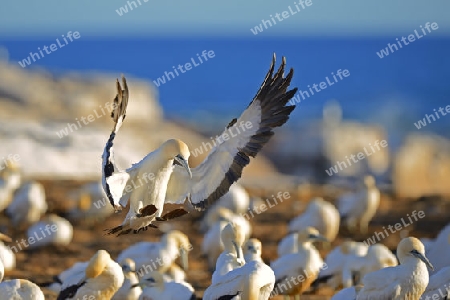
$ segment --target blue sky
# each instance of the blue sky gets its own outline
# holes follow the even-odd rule
[[[219,36],[227,35],[236,36],[251,36],[250,28],[259,24],[262,19],[269,19],[269,15],[288,10],[288,6],[294,7],[295,0],[267,1],[247,0],[207,1],[209,0],[169,1],[140,0],[140,5],[122,16],[117,15],[116,10],[127,4],[127,0],[53,0],[37,1],[33,0],[17,1],[3,1],[0,13],[0,37],[6,38],[53,37],[69,30],[79,31],[83,37],[90,36],[120,37],[129,36],[192,36],[196,35]],[[427,1],[419,0],[394,0],[365,1],[357,0],[329,1],[312,0],[311,6],[281,22],[266,32],[265,35],[278,36],[284,35],[293,36],[365,36],[369,35],[390,36],[408,34],[427,22],[438,22],[439,28],[433,35],[446,36],[450,35],[450,0]]]

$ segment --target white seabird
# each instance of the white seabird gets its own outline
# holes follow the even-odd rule
[[[165,299],[170,300],[195,300],[196,298],[193,287],[189,283],[185,282],[165,281],[163,276],[160,272],[156,271],[152,271],[141,278],[139,284],[134,284],[135,287],[139,286],[143,288],[142,293],[139,298],[139,300]]]
[[[291,233],[300,231],[307,227],[313,227],[317,229],[321,235],[328,239],[331,243],[335,239],[338,233],[339,229],[340,221],[340,217],[339,212],[333,204],[324,200],[322,197],[317,197],[312,199],[304,212],[289,222],[289,230]]]
[[[342,195],[338,200],[338,209],[341,217],[341,221],[345,223],[349,230],[354,231],[356,230],[358,224],[359,224],[361,233],[367,233],[370,220],[374,217],[379,206],[380,200],[380,192],[376,186],[375,179],[371,176],[364,176],[364,187],[355,193]]]
[[[397,247],[397,255],[401,265],[393,267],[389,267],[367,274],[362,280],[363,288],[357,294],[357,300],[384,299],[401,300],[399,299],[418,300],[427,287],[429,280],[429,275],[427,269],[427,265],[431,270],[433,267],[425,256],[425,249],[422,243],[417,238],[409,237],[401,240]]]
[[[342,284],[342,276],[343,270],[347,260],[351,260],[359,257],[363,257],[367,254],[368,250],[368,246],[363,243],[351,241],[344,241],[341,245],[336,247],[329,253],[325,259],[325,264],[328,268],[321,269],[317,278],[313,285],[314,288],[318,288],[321,284],[325,284],[329,287],[335,290]]]
[[[204,215],[202,219],[201,228],[202,232],[206,232],[213,224],[217,222],[217,212],[220,208],[224,208],[229,210],[236,215],[240,215],[246,213],[249,208],[250,202],[250,197],[246,190],[239,184],[236,182],[231,185],[229,191],[224,195],[216,202],[208,208]]]
[[[224,246],[224,250],[217,259],[215,270],[212,276],[212,285],[219,281],[221,277],[232,270],[242,266],[245,262],[242,249],[242,245],[244,241],[244,236],[241,229],[239,225],[231,223],[228,223],[223,229],[221,233],[221,239]]]
[[[45,300],[44,295],[40,288],[35,284],[27,280],[23,279],[16,279],[4,281],[2,282],[4,275],[4,267],[2,262],[0,259],[0,299],[4,299],[23,300]]]
[[[6,210],[6,214],[10,217],[13,224],[18,227],[23,227],[27,225],[32,224],[40,220],[47,210],[48,207],[46,202],[45,191],[43,185],[37,182],[29,182],[24,184],[17,190],[11,203]]]
[[[275,281],[274,273],[270,267],[260,261],[256,260],[245,262],[242,256],[242,234],[239,233],[239,226],[235,226],[230,222],[222,232],[222,237],[225,249],[223,253],[218,258],[215,272],[212,277],[212,285],[205,290],[203,299],[207,300],[230,299],[255,299],[266,300],[270,297]]]
[[[113,295],[117,292],[122,285],[124,280],[123,272],[119,264],[112,260],[108,252],[104,250],[98,250],[96,254],[91,258],[85,270],[83,278],[81,280],[74,282],[63,282],[61,290],[58,296],[57,300],[80,299],[92,297],[92,295],[96,299],[111,299]]]
[[[130,257],[135,263],[138,274],[147,273],[158,270],[162,273],[166,272],[178,257],[180,257],[183,269],[187,270],[188,266],[188,253],[192,247],[187,236],[183,233],[177,230],[173,230],[164,234],[161,238],[160,242],[139,242],[122,251],[118,256],[117,260],[122,261]]]
[[[235,214],[227,208],[221,207],[211,213],[207,215],[207,220],[209,224],[213,224],[205,234],[202,242],[201,249],[202,253],[206,255],[208,259],[208,264],[210,269],[213,270],[220,253],[224,250],[224,246],[221,239],[221,233],[224,227],[230,222],[239,226],[240,230],[244,237],[244,241],[250,237],[252,228],[248,220],[243,216]]]
[[[8,236],[2,233],[0,233],[0,261],[2,261],[2,267],[4,271],[9,271],[15,268],[16,264],[16,258],[14,253],[11,247],[5,245],[4,242],[12,242],[12,239]],[[17,248],[16,251],[17,253]]]
[[[311,284],[317,277],[320,271],[320,269],[324,267],[324,263],[318,251],[312,244],[313,241],[328,241],[323,237],[322,237],[316,229],[311,227],[307,227],[298,234],[298,248],[296,253],[291,253],[283,256],[271,263],[271,267],[274,271],[276,279],[275,288],[274,292],[285,295],[299,295],[309,288]]]
[[[114,295],[111,300],[137,300],[142,292],[141,288],[135,285],[139,283],[138,277],[135,272],[135,264],[133,260],[128,258],[120,263],[124,276],[124,280],[122,285],[118,291]]]
[[[261,241],[255,238],[250,238],[245,244],[243,248],[244,258],[246,262],[255,261],[263,262],[261,257],[262,253],[262,245]]]
[[[4,168],[0,173],[0,212],[1,212],[8,207],[12,201],[14,192],[19,188],[21,181],[21,176],[18,167],[10,162]]]
[[[92,182],[83,185],[79,188],[69,193],[68,197],[74,205],[72,207],[68,212],[67,217],[71,222],[82,222],[84,226],[85,224],[91,225],[100,222],[110,215],[114,213],[114,211],[105,195],[101,182]]]
[[[36,242],[32,243],[30,241],[30,248],[36,248],[41,247],[49,245],[60,246],[65,246],[69,245],[72,240],[73,234],[73,228],[69,221],[63,218],[53,214],[51,214],[45,219],[47,220],[40,221],[31,226],[27,232],[28,240],[29,242],[31,238]]]
[[[61,292],[61,288],[63,283],[74,283],[83,281],[85,275],[85,271],[90,261],[84,262],[77,262],[71,267],[61,272],[60,274],[53,277],[53,281],[40,284],[40,286],[48,289],[57,293]]]
[[[367,274],[387,267],[393,267],[398,265],[397,259],[391,251],[387,247],[382,244],[375,244],[370,246],[365,256],[347,256],[342,270],[342,283],[344,288],[353,286],[358,285],[360,280]]]
[[[293,75],[293,69],[284,78],[285,58],[274,75],[275,55],[269,71],[255,97],[238,119],[233,119],[228,125],[224,132],[213,141],[215,145],[204,161],[197,168],[190,169],[188,162],[190,154],[188,146],[180,140],[172,139],[165,142],[156,150],[150,153],[139,162],[128,169],[123,171],[119,170],[113,161],[113,141],[125,118],[129,92],[125,78],[122,78],[124,89],[117,83],[118,94],[114,100],[115,106],[112,115],[115,124],[103,152],[102,177],[103,186],[112,206],[118,211],[130,201],[130,209],[122,224],[108,231],[109,234],[117,234],[135,233],[153,226],[152,221],[165,221],[188,213],[182,209],[177,209],[162,216],[164,203],[183,204],[186,199],[198,210],[204,210],[208,206],[214,203],[228,191],[231,185],[241,177],[243,169],[250,161],[250,157],[255,157],[273,134],[273,129],[283,125],[288,119],[295,106],[286,106],[287,102],[296,94],[297,88],[287,91]],[[124,195],[124,189],[133,182],[141,183],[139,187]],[[182,166],[174,165],[175,161]]]

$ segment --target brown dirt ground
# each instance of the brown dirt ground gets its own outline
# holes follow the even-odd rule
[[[37,283],[51,281],[53,276],[68,268],[77,261],[86,261],[99,249],[105,249],[115,258],[124,249],[134,243],[141,241],[157,241],[162,233],[158,230],[151,230],[135,235],[129,235],[118,238],[114,236],[105,236],[103,230],[120,224],[126,212],[122,212],[93,225],[83,223],[74,225],[74,235],[72,244],[65,248],[59,248],[49,247],[32,251],[26,250],[17,253],[17,265],[16,269],[6,274],[5,278],[25,278]],[[309,199],[313,196],[323,196],[326,200],[333,201],[336,197],[335,192],[321,186],[305,186],[295,191],[290,191],[291,198],[268,210],[252,219],[253,231],[253,237],[259,238],[263,244],[263,259],[267,262],[276,259],[276,249],[278,241],[287,233],[287,222],[300,213]],[[409,234],[418,237],[435,237],[442,227],[448,223],[449,219],[447,213],[450,202],[441,200],[431,199],[418,201],[394,199],[391,195],[383,194],[379,211],[370,225],[369,232],[381,231],[383,225],[395,224],[414,210],[423,210],[427,216],[408,227]],[[187,273],[187,279],[194,287],[198,296],[202,296],[203,292],[210,283],[211,275],[207,270],[207,262],[201,257],[200,248],[202,238],[192,215],[187,215],[173,222],[173,227],[187,233],[194,248],[189,255],[190,269]],[[46,190],[50,212],[62,213],[65,209],[67,192],[85,182],[65,181],[41,181],[44,185]],[[325,290],[320,290],[316,293],[301,297],[307,300],[331,299],[332,291]],[[399,232],[391,235],[381,242],[394,250],[400,238]],[[351,236],[345,232],[341,232],[336,240],[332,243],[332,247],[340,244],[344,238],[350,237],[361,242],[368,236]],[[22,238],[25,232],[16,231],[9,226],[7,233],[15,239]],[[265,198],[278,191],[263,191],[259,190],[250,192]],[[56,299],[56,295],[47,290],[43,289],[47,299]],[[0,220],[3,225],[7,224],[7,219],[1,215]],[[328,250],[321,249],[321,253],[324,257]],[[274,300],[283,298],[276,296]]]

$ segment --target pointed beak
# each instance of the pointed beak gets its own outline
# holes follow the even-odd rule
[[[321,235],[317,235],[311,234],[309,237],[311,240],[323,242],[329,242],[329,240],[323,236]]]
[[[416,250],[411,251],[411,253],[416,257],[423,261],[428,267],[429,269],[433,271],[434,269],[433,265],[430,262],[424,255]]]
[[[181,264],[184,271],[187,271],[188,269],[188,253],[186,249],[182,248],[180,249],[181,255]]]
[[[190,177],[191,179],[192,177],[192,173],[191,171],[188,163],[187,160],[186,160],[180,155],[176,155],[174,159],[182,166],[185,168],[188,173]]]

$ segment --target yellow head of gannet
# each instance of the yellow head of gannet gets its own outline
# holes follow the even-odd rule
[[[161,145],[161,149],[164,155],[167,160],[173,160],[178,163],[185,168],[191,178],[192,174],[188,162],[190,156],[190,152],[188,147],[185,143],[178,139],[169,139]]]
[[[94,278],[101,274],[105,268],[108,262],[111,258],[108,252],[104,250],[99,250],[90,260],[90,261],[85,271],[86,277],[89,278]]]
[[[404,264],[413,259],[413,260],[420,259],[426,266],[432,270],[434,270],[434,268],[425,255],[425,246],[421,243],[419,239],[412,237],[408,237],[403,239],[402,239],[397,248],[397,254],[400,264]]]

